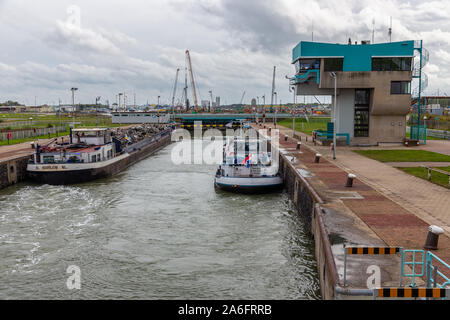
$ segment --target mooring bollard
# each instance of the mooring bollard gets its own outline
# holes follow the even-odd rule
[[[306,142],[308,142],[308,137],[306,135]]]
[[[297,145],[297,150],[300,150],[301,148],[301,142],[298,142]]]
[[[287,141],[288,140],[288,136],[286,134],[284,137],[284,141]]]
[[[269,132],[271,132],[271,129],[273,128],[269,128]]]
[[[318,153],[318,154],[315,155],[315,163],[319,163],[320,161],[320,159],[322,155]]]
[[[353,180],[357,177],[353,174],[349,174],[347,178],[347,181],[345,187],[352,187],[353,185]]]
[[[429,227],[429,231],[424,248],[424,249],[431,250],[436,250],[438,249],[438,245],[439,235],[444,234],[444,230],[442,228],[433,225]]]

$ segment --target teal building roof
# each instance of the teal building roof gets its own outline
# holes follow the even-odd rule
[[[414,40],[397,42],[373,44],[359,44],[357,45],[324,43],[303,41],[298,44],[293,50],[293,63],[301,58],[325,58],[329,57],[340,58],[344,58],[343,71],[352,71],[354,72],[371,71],[372,65],[372,57],[414,57]]]

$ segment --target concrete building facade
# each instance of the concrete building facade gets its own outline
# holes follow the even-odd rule
[[[351,145],[376,145],[380,143],[392,143],[403,142],[406,132],[406,117],[411,107],[411,87],[415,41],[407,41],[377,44],[351,44],[345,45],[302,41],[293,50],[293,63],[296,69],[296,74],[291,80],[291,85],[295,86],[297,95],[331,95],[334,107],[335,81],[335,75],[337,92],[336,111],[333,106],[332,119],[336,119],[336,133],[346,133],[350,135]]]

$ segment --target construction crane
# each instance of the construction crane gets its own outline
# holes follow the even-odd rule
[[[185,85],[183,89],[183,94],[182,99],[185,106],[187,112],[189,108],[189,102],[187,94],[188,85],[187,84],[187,67],[185,67]]]
[[[172,100],[172,113],[174,113],[175,107],[175,99],[177,86],[179,71],[181,70],[178,68],[177,67],[175,81],[174,86]]]
[[[246,91],[244,91],[240,102],[241,106],[243,104],[244,96],[245,98]]]
[[[191,84],[193,93],[194,105],[197,109],[198,107],[198,101],[196,91],[194,78],[192,66],[189,50],[186,50],[186,56],[187,62],[189,69]]]

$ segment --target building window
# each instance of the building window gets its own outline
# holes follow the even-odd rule
[[[320,60],[318,59],[303,59],[296,61],[295,65],[297,74],[309,71],[310,70],[316,69],[320,69]]]
[[[392,81],[391,84],[391,94],[410,94],[411,92],[411,82],[405,81]]]
[[[369,117],[370,95],[370,89],[355,89],[355,102],[354,125],[354,137],[369,137]]]
[[[327,72],[336,72],[343,71],[343,58],[327,58],[329,59],[324,59],[324,71]]]
[[[372,58],[372,71],[411,71],[412,69],[412,58],[408,57],[409,58],[392,57],[394,58]]]

